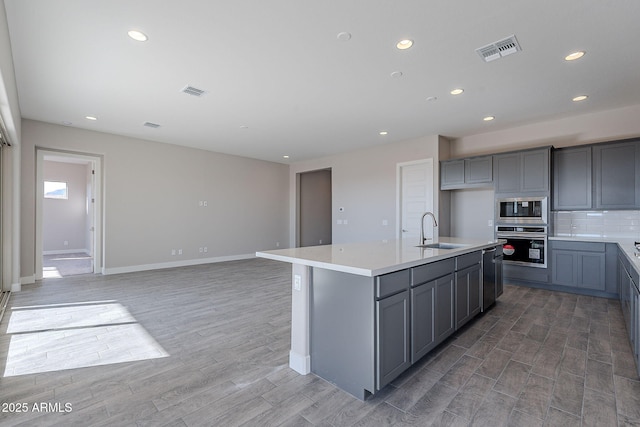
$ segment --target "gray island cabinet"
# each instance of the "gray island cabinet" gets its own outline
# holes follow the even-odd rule
[[[380,390],[480,312],[482,308],[482,250],[500,245],[497,241],[486,242],[470,241],[463,243],[460,239],[440,238],[460,245],[454,249],[434,249],[418,248],[401,241],[364,244],[332,245],[259,252],[258,256],[293,263],[292,294],[292,348],[290,354],[290,367],[303,374],[314,373],[362,400]]]

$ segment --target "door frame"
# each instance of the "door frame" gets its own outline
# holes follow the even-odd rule
[[[92,154],[36,147],[36,197],[35,268],[35,280],[42,280],[43,276],[43,212],[44,188],[43,165],[46,157],[53,157],[80,160],[89,164],[93,171],[92,193],[94,202],[93,207],[93,248],[89,248],[93,253],[93,274],[104,274],[104,257],[103,238],[104,226],[103,222],[102,173],[103,156]]]
[[[402,238],[402,168],[406,166],[411,166],[421,164],[428,164],[431,166],[432,174],[432,180],[431,184],[433,185],[435,181],[434,160],[433,158],[426,158],[407,162],[396,163],[396,237],[401,240]],[[433,199],[432,203],[433,209],[433,214],[437,217],[439,217],[438,212],[438,207],[435,188],[433,191]]]

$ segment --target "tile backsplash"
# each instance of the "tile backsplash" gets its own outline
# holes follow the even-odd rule
[[[556,211],[552,212],[552,233],[556,236],[591,237],[607,237],[628,238],[640,240],[640,211]]]

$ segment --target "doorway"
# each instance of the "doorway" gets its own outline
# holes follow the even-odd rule
[[[297,221],[298,224],[297,247],[332,244],[332,180],[331,169],[323,169],[298,174],[298,198]]]
[[[434,212],[433,165],[433,158],[397,164],[398,183],[397,234],[400,239],[409,239],[418,243],[420,236],[420,222],[423,214],[428,211],[437,216],[437,212]],[[437,236],[437,232],[430,221],[424,228],[425,237],[432,239]]]
[[[101,202],[101,157],[84,154],[44,150],[39,149],[37,153],[36,230],[36,279],[63,277],[81,274],[99,274],[103,267],[101,244],[102,239]]]

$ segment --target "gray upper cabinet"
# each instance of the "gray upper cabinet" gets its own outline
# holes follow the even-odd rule
[[[441,189],[451,188],[449,189],[460,188],[465,185],[465,176],[464,159],[456,160],[444,161],[440,163],[441,171]]]
[[[493,183],[493,156],[477,157],[444,161],[440,162],[441,178],[441,189],[445,190],[469,188],[480,187],[491,187]]]
[[[521,160],[520,153],[512,153],[508,154],[494,155],[494,167],[495,189],[496,193],[510,193],[519,192],[521,189],[521,173],[520,164]]]
[[[543,150],[529,151],[521,153],[522,159],[522,192],[549,192],[549,178],[550,172],[549,168],[550,160],[550,149],[545,149]]]
[[[604,144],[593,146],[593,167],[595,191],[595,198],[594,209],[634,209],[640,207],[640,154],[637,140],[627,142]]]
[[[553,210],[569,210],[592,209],[592,151],[590,146],[586,147],[570,148],[554,150],[553,157]]]
[[[485,157],[480,157],[465,159],[465,184],[491,184],[493,181],[493,177],[492,156],[483,156]]]
[[[501,194],[549,194],[550,156],[550,148],[545,148],[502,154],[494,155],[494,174],[493,174],[496,193]]]

